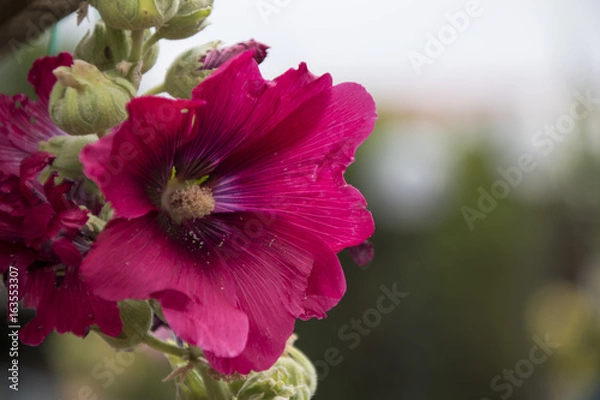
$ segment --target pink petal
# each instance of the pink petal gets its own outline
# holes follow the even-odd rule
[[[203,251],[192,252],[182,243],[170,239],[160,227],[155,213],[131,220],[117,219],[110,222],[101,234],[84,260],[82,267],[83,274],[98,294],[110,300],[157,298],[163,304],[165,317],[183,340],[225,356],[232,356],[240,353],[245,346],[248,329],[248,321],[244,312],[240,310],[235,301],[235,289],[232,285],[231,272],[222,263]],[[176,297],[172,295],[174,291],[181,292]]]
[[[373,101],[368,93],[357,84],[341,84],[312,97],[267,134],[254,141],[249,141],[235,152],[214,171],[213,193],[220,212],[240,210],[270,212],[288,220],[299,227],[307,228],[327,243],[337,252],[346,247],[360,244],[373,234],[374,228],[372,216],[366,209],[366,202],[358,190],[345,183],[342,175],[353,160],[355,150],[372,130],[376,115]]]
[[[204,349],[216,368],[223,373],[268,369],[282,353],[297,317],[321,316],[343,296],[345,284],[337,257],[323,242],[306,231],[295,229],[280,219],[273,220],[267,215],[243,213],[212,215],[185,227],[170,224],[162,216],[152,213],[147,216],[131,220],[118,219],[110,223],[98,238],[82,265],[83,274],[96,292],[107,299],[116,300],[127,298],[156,298],[162,303],[166,319],[181,338]]]
[[[193,99],[206,100],[207,104],[196,113],[196,131],[191,142],[177,154],[177,161],[182,175],[187,179],[197,178],[210,173],[219,163],[241,147],[247,141],[256,140],[292,113],[297,106],[331,85],[331,77],[328,75],[318,78],[308,72],[304,64],[297,70],[291,70],[272,82],[265,81],[261,74],[251,52],[246,52],[228,61],[194,90]],[[241,161],[253,156],[252,152],[235,156]]]
[[[32,101],[22,94],[11,97],[6,95],[0,95],[0,167],[6,171],[18,175],[20,162],[28,156],[38,151],[39,143],[55,136],[64,135],[62,131],[55,126],[48,114],[48,103],[41,101]]]
[[[0,167],[6,171],[18,175],[21,160],[37,151],[40,142],[46,141],[55,136],[64,135],[62,131],[54,124],[49,115],[48,108],[48,103],[50,92],[56,81],[53,70],[61,66],[70,66],[73,62],[72,56],[68,53],[62,53],[54,57],[44,57],[35,61],[27,79],[34,87],[38,96],[38,101],[33,101],[21,94],[13,96],[0,95]]]
[[[239,373],[246,374],[253,370],[259,371],[270,368],[282,354],[287,340],[293,332],[295,320],[300,316],[322,315],[340,300],[345,290],[345,283],[339,261],[333,252],[321,241],[305,231],[293,228],[281,220],[272,220],[266,215],[245,213],[215,215],[211,223],[218,231],[226,233],[222,247],[216,247],[222,259],[227,260],[235,284],[237,301],[248,316],[250,323],[248,342],[242,354],[232,358],[221,357],[211,352],[205,353],[213,368],[224,374]]]
[[[194,301],[181,292],[170,290],[154,293],[153,297],[160,301],[165,318],[170,327],[182,340],[225,357],[233,357],[239,355],[245,347],[248,333],[248,318],[241,310],[233,309],[229,299],[224,298],[230,294],[225,294],[216,287],[208,287],[207,283],[207,289],[200,293],[195,293],[191,295],[202,295],[202,300]]]
[[[23,227],[23,239],[28,247],[37,248],[41,242],[45,241],[48,237],[48,227],[54,214],[54,211],[49,203],[43,203],[38,206],[30,208],[25,215]]]
[[[317,253],[318,257],[312,270],[310,275],[306,292],[306,297],[302,304],[304,311],[299,317],[305,320],[315,317],[320,319],[326,317],[326,312],[338,304],[346,291],[346,282],[344,274],[338,259],[334,252],[325,248],[324,243]],[[318,248],[319,239],[312,239],[313,246]]]
[[[22,240],[23,236],[23,219],[19,217],[14,217],[10,215],[0,212],[0,241],[13,242]]]
[[[20,180],[17,176],[10,174],[2,174],[0,171],[0,241],[18,241],[22,240],[23,234],[23,217],[27,206],[26,201],[23,197],[20,191]]]
[[[56,68],[63,66],[71,66],[73,63],[73,58],[71,54],[64,52],[54,56],[49,56],[40,58],[35,61],[28,75],[28,81],[35,89],[39,97],[39,99],[45,102],[49,99],[50,93],[57,79],[53,72]]]
[[[82,256],[80,252],[77,248],[72,241],[65,238],[61,238],[56,240],[51,243],[51,247],[53,252],[60,260],[64,264],[68,266],[77,267],[81,265],[82,260]]]
[[[33,184],[34,185],[38,185],[37,177],[40,172],[49,165],[55,158],[55,156],[51,154],[46,152],[37,151],[30,155],[21,162],[20,166],[19,175],[22,182],[30,181],[31,185],[27,186],[31,188]]]
[[[183,144],[190,132],[194,112],[188,110],[201,106],[203,102],[193,101],[178,101],[157,97],[141,97],[133,100],[128,104],[129,119],[111,134],[92,144],[86,146],[79,157],[84,166],[84,173],[91,179],[98,184],[115,209],[117,215],[129,218],[139,217],[156,208],[160,203],[160,197],[163,188],[170,177],[176,147]]]
[[[78,234],[81,227],[84,226],[88,219],[88,211],[77,208],[61,212],[54,217],[52,225],[52,232],[53,236],[59,236],[61,235],[69,238],[73,238]]]
[[[187,178],[197,178],[199,174],[210,174],[218,212],[241,211],[258,211],[276,213],[298,226],[309,228],[337,251],[346,247],[360,244],[374,232],[373,216],[366,210],[366,203],[359,191],[343,182],[343,173],[353,160],[356,149],[372,131],[376,117],[375,105],[370,95],[360,85],[347,83],[332,87],[330,76],[316,77],[309,72],[304,64],[271,82],[263,79],[249,52],[228,61],[194,90],[193,97],[207,100],[207,105],[197,113],[198,133],[176,157]]]
[[[90,326],[97,325],[101,331],[110,336],[118,336],[122,329],[119,311],[116,303],[104,300],[91,293],[86,285],[79,277],[78,270],[74,268],[68,269],[60,287],[55,286],[56,276],[53,268],[40,268],[28,272],[28,282],[26,287],[24,305],[36,310],[36,317],[20,331],[20,337],[23,342],[30,345],[39,345],[52,330],[62,333],[70,332],[78,336],[83,337],[87,335]]]

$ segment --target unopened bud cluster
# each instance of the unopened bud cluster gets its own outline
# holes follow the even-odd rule
[[[291,336],[284,353],[270,369],[260,372],[253,372],[246,376],[233,376],[216,378],[223,383],[221,390],[227,393],[228,398],[235,400],[310,400],[316,391],[317,377],[316,370],[308,358],[293,345],[296,336]],[[201,368],[206,368],[200,364],[195,367],[187,360],[183,360],[173,356],[167,356],[174,370],[185,371],[185,376],[180,385],[179,390],[182,399],[189,400],[210,399],[207,394],[207,389],[202,377]]]
[[[316,391],[317,377],[316,371],[310,360],[291,343],[289,343],[284,354],[269,370],[250,374],[237,391],[235,399],[242,400],[309,400]],[[239,382],[235,382],[232,386],[239,385]]]
[[[50,116],[57,126],[71,135],[84,135],[101,132],[109,129],[121,122],[127,117],[125,106],[135,95],[135,89],[125,78],[101,72],[96,66],[76,59],[72,67],[59,67],[54,72],[57,78],[57,82],[54,86],[50,98]]]
[[[136,95],[143,75],[153,67],[159,55],[158,41],[162,39],[175,40],[189,37],[201,31],[207,24],[206,20],[212,10],[213,0],[92,0],[88,3],[96,8],[102,19],[80,40],[74,51],[75,63],[70,67],[60,67],[55,72],[57,82],[52,92],[49,108],[52,119],[62,130],[71,135],[103,134],[127,118],[126,105]],[[187,88],[191,82],[199,82],[193,71],[189,75],[179,75],[183,83],[177,84]],[[185,91],[174,91],[174,95],[183,95]]]
[[[123,30],[140,30],[155,27],[160,27],[169,21],[175,14],[179,6],[179,0],[92,0],[90,4],[97,9],[105,23],[112,28]]]

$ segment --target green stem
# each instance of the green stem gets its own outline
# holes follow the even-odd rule
[[[208,372],[208,367],[199,365],[196,369],[199,373],[205,386],[208,396],[209,400],[231,400],[230,393],[227,384],[221,381],[213,379]]]
[[[144,38],[144,30],[135,30],[131,32],[132,43],[132,47],[131,52],[129,57],[129,61],[134,64],[141,60],[142,55],[142,51],[144,43],[143,36]]]
[[[144,338],[143,343],[152,348],[160,352],[168,354],[184,359],[190,355],[189,351],[158,339],[150,334],[146,334]]]
[[[142,96],[154,95],[162,93],[166,91],[166,89],[164,83],[161,84],[156,86],[143,93]]]
[[[136,93],[139,88],[142,77],[141,70],[143,62],[142,58],[142,54],[144,39],[144,30],[131,30],[132,46],[131,51],[129,57],[130,69],[126,77],[134,86],[136,89]]]
[[[145,55],[146,52],[161,39],[160,35],[156,32],[149,37],[146,41],[143,46],[142,54]]]

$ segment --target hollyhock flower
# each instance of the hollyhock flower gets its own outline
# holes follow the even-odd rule
[[[98,184],[113,206],[117,217],[107,224],[82,264],[82,274],[95,292],[109,300],[156,298],[161,304],[166,321],[182,340],[202,348],[212,367],[224,374],[268,369],[282,353],[297,319],[322,318],[341,298],[346,290],[344,276],[336,252],[362,243],[373,233],[373,219],[360,192],[344,182],[343,173],[352,161],[356,149],[372,130],[376,116],[374,101],[361,85],[347,83],[333,86],[330,75],[315,77],[303,63],[272,81],[264,81],[251,51],[229,60],[194,90],[192,100],[173,100],[157,97],[136,98],[128,105],[129,119],[111,134],[84,148],[81,154],[85,174]]]
[[[56,81],[52,71],[59,67],[72,65],[73,59],[69,53],[62,53],[57,56],[51,57],[44,57],[36,60],[28,76],[29,83],[33,85],[38,96],[36,101],[31,100],[26,96],[22,94],[11,96],[0,94],[0,168],[6,172],[18,175],[21,161],[28,156],[38,151],[38,146],[40,142],[48,140],[53,137],[65,134],[51,121],[48,110],[48,104],[51,90]]]
[[[91,325],[96,325],[108,335],[115,336],[121,332],[121,322],[117,305],[92,295],[78,273],[83,253],[87,252],[91,241],[84,231],[85,224],[88,219],[87,212],[79,208],[67,195],[72,183],[66,182],[57,185],[55,181],[56,173],[52,174],[43,186],[37,179],[40,171],[49,165],[52,159],[51,154],[39,152],[23,160],[19,177],[0,170],[0,270],[3,274],[12,266],[19,270],[19,296],[24,299],[25,306],[36,310],[36,317],[20,331],[21,340],[27,344],[38,346],[53,329],[60,333],[71,332],[78,336],[86,336]]]

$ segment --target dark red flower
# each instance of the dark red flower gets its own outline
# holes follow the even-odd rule
[[[38,96],[36,101],[30,100],[27,96],[20,94],[13,96],[8,96],[0,93],[0,168],[4,171],[18,176],[21,161],[38,150],[40,142],[48,140],[53,137],[65,134],[50,119],[48,108],[49,96],[56,79],[52,71],[61,66],[70,66],[73,62],[72,56],[68,53],[62,53],[57,56],[51,57],[44,57],[36,60],[28,76],[28,80],[34,87]]]
[[[352,82],[333,86],[330,75],[315,77],[304,64],[269,82],[262,79],[253,52],[247,52],[227,62],[195,89],[191,102],[154,97],[135,98],[128,106],[130,118],[111,134],[83,149],[81,156],[85,173],[100,186],[117,214],[100,235],[82,265],[83,276],[96,293],[110,300],[155,298],[161,302],[165,318],[175,333],[188,343],[201,347],[213,367],[224,374],[268,369],[282,353],[297,319],[321,318],[341,299],[347,286],[336,252],[363,243],[373,232],[373,219],[360,192],[345,182],[342,175],[353,160],[355,150],[372,130],[376,117],[374,101],[364,88]]]
[[[71,182],[55,183],[56,173],[52,174],[43,186],[38,180],[39,173],[54,159],[49,153],[38,152],[22,160],[19,177],[0,169],[0,273],[4,273],[11,267],[18,269],[19,279],[18,292],[25,306],[36,310],[36,317],[20,331],[21,340],[26,344],[39,345],[53,329],[60,333],[71,332],[79,336],[85,336],[93,324],[109,335],[116,336],[121,332],[121,323],[118,308],[115,302],[106,301],[91,294],[78,273],[83,254],[89,250],[91,239],[85,235],[85,225],[88,219],[87,212],[79,208],[68,196],[71,186]]]

